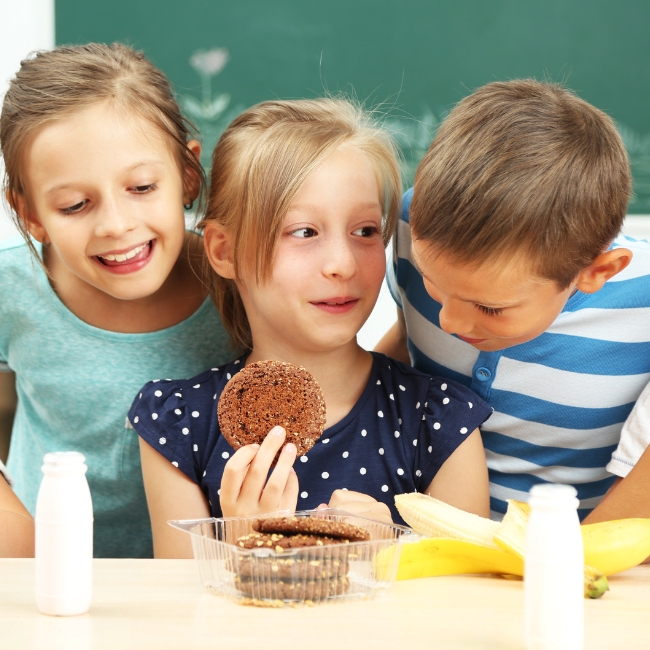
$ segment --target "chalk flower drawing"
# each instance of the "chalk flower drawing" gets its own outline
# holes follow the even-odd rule
[[[181,97],[181,101],[188,114],[195,120],[205,120],[212,121],[218,119],[224,112],[230,104],[230,95],[225,92],[212,96],[212,81],[215,76],[220,73],[227,63],[230,55],[225,47],[208,50],[198,50],[190,58],[190,64],[197,72],[201,79],[201,101],[189,95]]]

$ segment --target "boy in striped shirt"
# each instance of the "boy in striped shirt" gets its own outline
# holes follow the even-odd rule
[[[377,347],[394,358],[409,359],[419,370],[461,381],[487,400],[496,410],[481,430],[488,460],[493,517],[501,517],[506,508],[506,499],[525,499],[533,483],[564,482],[577,487],[581,517],[587,516],[632,461],[617,451],[623,423],[650,376],[650,244],[616,239],[624,219],[632,185],[627,154],[611,118],[559,85],[522,80],[488,84],[459,103],[442,125],[416,173],[414,188],[405,195],[402,215],[395,237],[394,263],[387,281],[398,306],[398,321]]]

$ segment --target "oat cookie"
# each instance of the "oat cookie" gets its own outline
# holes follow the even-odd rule
[[[278,553],[281,553],[288,549],[307,547],[320,547],[335,544],[342,544],[347,543],[347,540],[322,536],[306,535],[302,534],[288,535],[269,533],[254,532],[239,538],[235,544],[241,548],[251,549],[262,548],[267,548],[273,550]]]
[[[368,530],[351,524],[315,517],[270,517],[254,520],[252,527],[255,532],[288,535],[313,535],[324,536],[351,542],[367,541],[371,538]]]
[[[340,578],[324,580],[282,580],[264,581],[248,580],[235,576],[234,586],[245,595],[259,599],[288,600],[319,600],[348,592],[350,583],[348,576],[341,576]]]
[[[323,432],[326,419],[326,408],[321,389],[311,374],[303,368],[287,363],[275,361],[259,361],[248,365],[232,377],[223,390],[218,403],[218,420],[222,434],[235,450],[245,445],[262,442],[272,427],[279,425],[287,431],[286,441],[296,444],[299,456],[309,451]]]

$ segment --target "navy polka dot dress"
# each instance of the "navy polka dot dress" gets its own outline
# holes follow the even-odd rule
[[[334,489],[346,489],[365,493],[388,505],[396,523],[403,523],[394,505],[394,495],[414,491],[424,492],[442,465],[471,432],[485,421],[493,411],[490,406],[469,389],[453,381],[429,377],[411,367],[374,352],[374,359],[370,379],[360,398],[347,416],[324,432],[319,440],[307,454],[298,458],[294,465],[300,485],[297,509],[311,509],[328,502]],[[129,412],[129,421],[142,438],[201,487],[207,498],[214,518],[222,516],[219,500],[219,490],[224,466],[234,451],[220,433],[217,415],[217,402],[223,388],[230,378],[243,367],[245,359],[241,358],[219,368],[214,368],[188,380],[157,380],[147,384],[135,400]]]

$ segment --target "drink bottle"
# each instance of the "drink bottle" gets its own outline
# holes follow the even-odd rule
[[[576,489],[572,486],[556,484],[538,484],[531,489],[529,503],[531,508],[526,540],[524,565],[525,616],[526,644],[527,650],[582,650],[584,643],[584,558],[583,543],[577,511],[578,502]]]
[[[37,497],[35,520],[35,575],[37,608],[43,614],[65,616],[85,613],[90,607],[92,588],[93,516],[91,496],[86,476],[87,468],[83,454],[76,452],[57,452],[45,454],[43,467],[43,477]]]

